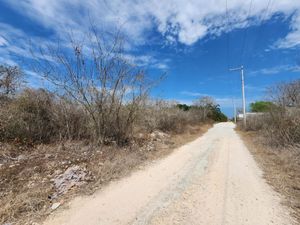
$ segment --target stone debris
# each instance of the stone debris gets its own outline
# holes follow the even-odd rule
[[[150,135],[151,139],[155,141],[161,141],[166,138],[168,138],[171,136],[163,132],[156,130],[157,131],[153,131]]]
[[[54,210],[55,210],[62,204],[58,202],[53,204],[52,203],[51,209]]]
[[[145,148],[147,151],[151,151],[155,150],[155,144],[154,143],[150,143],[146,145]]]
[[[68,168],[64,173],[57,176],[53,179],[54,185],[57,191],[56,195],[60,195],[64,194],[73,187],[75,186],[79,186],[83,184],[92,179],[91,175],[87,170],[82,168],[77,165]]]
[[[16,157],[17,161],[26,160],[28,158],[26,156],[21,154],[21,156],[20,154],[17,158]]]

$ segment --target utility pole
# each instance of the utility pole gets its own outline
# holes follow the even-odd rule
[[[234,115],[234,121],[235,125],[237,121],[236,106],[234,99],[232,100],[233,102],[233,107],[234,113],[233,111]]]
[[[242,65],[241,67],[230,69],[228,70],[231,71],[240,71],[241,73],[241,79],[242,89],[242,93],[243,109],[243,124],[245,128],[246,126],[246,105],[245,94],[244,79],[244,68]]]

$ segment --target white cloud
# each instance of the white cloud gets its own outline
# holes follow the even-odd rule
[[[261,75],[259,74],[270,75],[277,74],[283,72],[299,72],[300,70],[300,66],[288,65],[281,65],[273,67],[272,67],[260,69],[261,70],[252,71],[248,74],[253,75]]]
[[[275,47],[282,48],[292,48],[300,45],[300,11],[298,11],[293,17],[290,27],[291,30],[286,37],[280,40],[279,40],[275,43]]]
[[[8,43],[6,39],[0,35],[0,47],[3,46],[9,45],[8,44]]]
[[[118,27],[123,31],[129,41],[125,45],[127,50],[131,50],[135,47],[149,42],[149,36],[154,29],[163,36],[163,42],[171,44],[178,42],[187,45],[191,45],[206,37],[214,37],[238,28],[243,28],[260,23],[261,21],[270,19],[274,14],[279,13],[287,17],[291,16],[290,31],[284,38],[276,41],[274,48],[292,48],[300,45],[300,1],[296,0],[274,1],[267,7],[269,0],[254,0],[249,12],[250,0],[234,0],[228,1],[228,22],[226,16],[226,0],[214,0],[210,1],[204,0],[163,0],[132,1],[114,0],[91,0],[87,1],[79,0],[25,0],[21,1],[15,0],[3,0],[7,4],[46,28],[53,31],[53,36],[45,38],[29,37],[25,30],[17,29],[2,22],[0,26],[1,33],[0,38],[0,63],[16,64],[15,56],[31,58],[29,38],[35,43],[51,43],[51,40],[58,38],[64,40],[71,31],[78,40],[83,40],[92,21],[98,29],[115,32]],[[142,55],[138,56],[127,52],[127,56],[137,65],[164,70],[168,69],[169,61],[159,60],[153,55]],[[266,74],[276,74],[279,68],[268,68],[259,72]]]
[[[168,62],[169,64],[169,59],[158,60],[156,57],[149,55],[141,55],[127,54],[122,55],[131,63],[140,67],[149,67],[156,68],[161,70],[165,70],[169,69]]]
[[[0,53],[1,57],[0,59],[0,63],[12,64],[16,65],[16,58],[20,57],[29,58],[33,58],[33,54],[32,56],[30,49],[35,45],[31,45],[29,38],[25,35],[27,34],[21,30],[15,28],[6,24],[0,22],[0,29],[2,32],[0,38]],[[34,39],[32,44],[40,43],[45,43],[47,40],[38,39],[33,37]],[[36,55],[38,56],[38,52]]]
[[[232,29],[246,27],[258,23],[262,19],[266,20],[276,13],[281,13],[287,16],[293,15],[293,19],[291,23],[291,32],[283,39],[277,42],[277,46],[281,48],[286,48],[295,46],[300,44],[300,17],[299,13],[300,7],[300,1],[295,0],[275,1],[271,1],[267,12],[266,10],[269,0],[254,0],[250,11],[250,0],[245,1],[237,0],[228,1],[229,27],[227,25],[225,0],[215,0],[211,1],[203,0],[192,0],[188,1],[184,0],[168,1],[154,0],[142,1],[104,0],[91,0],[87,1],[77,0],[26,0],[22,1],[14,0],[4,0],[22,13],[26,13],[29,17],[60,34],[64,34],[67,30],[71,30],[79,35],[84,33],[91,18],[96,22],[99,27],[104,28],[121,27],[134,44],[140,44],[147,41],[147,32],[153,28],[158,30],[165,38],[166,42],[174,42],[175,40],[187,45],[192,44],[208,35],[219,35]],[[247,21],[248,14],[253,19]]]
[[[169,66],[167,64],[163,63],[157,63],[153,65],[153,67],[163,70],[168,70],[169,68]]]
[[[0,60],[1,64],[6,64],[7,65],[14,66],[18,65],[16,62],[8,57],[2,57],[1,55]],[[1,50],[0,52],[1,54]]]
[[[180,94],[183,95],[194,97],[208,96],[206,95],[208,94],[197,92],[185,91],[181,91]]]

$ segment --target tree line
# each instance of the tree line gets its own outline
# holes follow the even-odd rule
[[[51,46],[41,47],[39,55],[34,61],[32,67],[35,73],[47,80],[52,85],[47,89],[35,89],[24,86],[24,74],[20,68],[13,66],[0,65],[0,72],[0,140],[5,141],[16,141],[24,143],[46,143],[63,140],[89,140],[98,144],[116,143],[122,145],[130,143],[139,132],[151,132],[156,129],[169,132],[183,132],[185,126],[206,121],[227,121],[226,117],[211,97],[204,97],[199,99],[191,106],[185,106],[159,99],[150,98],[151,89],[162,79],[162,75],[151,80],[147,74],[139,66],[135,65],[126,57],[123,40],[120,35],[101,35],[95,29],[91,29],[85,41],[76,41],[71,37],[68,50],[59,46]]]

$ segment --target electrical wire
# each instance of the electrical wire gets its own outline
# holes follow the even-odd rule
[[[247,42],[248,29],[247,25],[248,25],[247,23],[244,31],[244,32],[242,44],[240,58],[240,64],[242,65],[244,62],[245,48],[246,50]],[[250,3],[247,17],[246,18],[246,22],[248,22],[248,20],[251,14],[253,2],[253,0],[251,0]]]
[[[230,76],[230,72],[229,71],[231,63],[230,60],[230,32],[232,29],[229,18],[228,9],[228,0],[226,0],[226,53],[227,67],[227,71],[228,77]],[[228,86],[228,90],[230,90],[230,97],[232,102],[233,110],[234,110],[235,101],[234,92],[234,90],[233,92],[235,86],[233,80],[234,79],[229,79],[229,83],[228,81],[226,81]],[[234,116],[234,113],[233,114]]]
[[[256,37],[254,41],[254,48],[252,50],[254,53],[257,48],[257,43],[259,43],[260,37],[263,37],[264,31],[264,29],[262,29],[262,26],[264,22],[265,22],[268,17],[269,10],[271,10],[273,3],[274,5],[274,0],[268,0],[267,6],[266,7],[264,11],[262,16],[261,17],[259,24],[258,22],[259,29],[258,27],[257,31],[258,29]],[[249,62],[249,66],[251,64],[252,66],[252,61],[254,60],[250,60]]]

